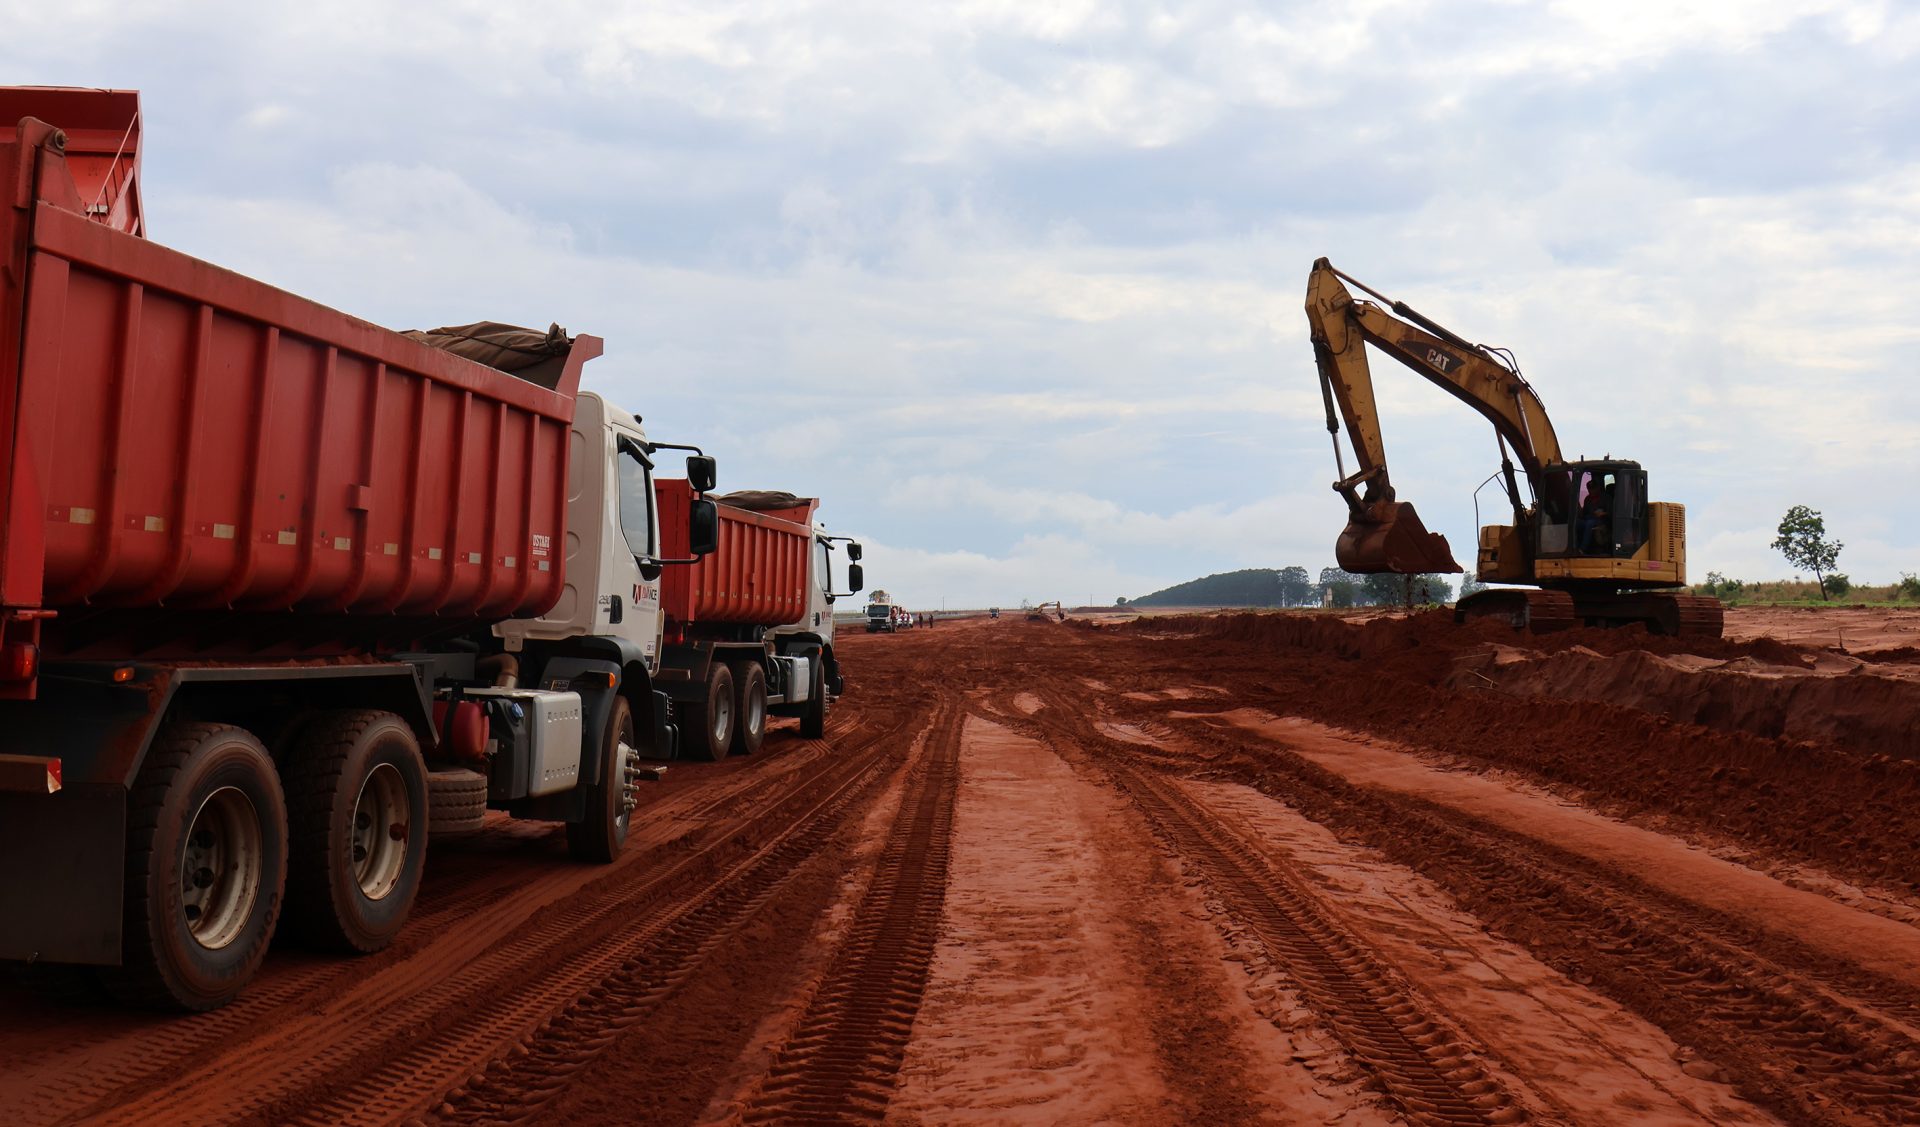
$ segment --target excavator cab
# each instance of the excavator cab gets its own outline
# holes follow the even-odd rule
[[[1632,558],[1646,541],[1648,533],[1647,474],[1636,462],[1608,460],[1567,463],[1545,467],[1537,477],[1536,559],[1595,558]]]

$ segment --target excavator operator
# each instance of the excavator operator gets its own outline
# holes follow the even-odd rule
[[[1614,487],[1613,483],[1602,484],[1601,474],[1595,473],[1589,479],[1586,494],[1581,506],[1579,532],[1581,549],[1589,555],[1610,554]]]

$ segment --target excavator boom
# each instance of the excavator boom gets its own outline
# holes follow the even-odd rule
[[[1409,502],[1397,501],[1388,471],[1365,344],[1372,344],[1454,395],[1492,422],[1504,449],[1512,448],[1530,476],[1560,457],[1557,438],[1538,397],[1510,362],[1502,362],[1492,351],[1458,337],[1399,302],[1388,302],[1397,317],[1370,302],[1355,300],[1343,282],[1351,281],[1323,258],[1316,261],[1309,279],[1306,308],[1341,479],[1334,486],[1349,503],[1350,519],[1335,548],[1340,567],[1354,573],[1461,572],[1444,537],[1428,531]],[[1338,439],[1342,421],[1357,462],[1355,473],[1347,476]],[[1517,515],[1524,507],[1510,464],[1505,481]]]

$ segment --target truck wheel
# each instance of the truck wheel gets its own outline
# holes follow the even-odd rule
[[[587,813],[584,821],[567,824],[567,838],[570,852],[576,859],[596,863],[609,863],[619,856],[629,829],[634,802],[634,774],[639,754],[635,742],[635,727],[630,704],[625,697],[615,697],[601,753],[601,782],[587,794]]]
[[[201,1011],[222,1006],[237,996],[264,960],[280,911],[287,870],[287,814],[281,784],[266,750],[253,735],[236,727],[207,723],[178,723],[163,732],[146,757],[129,797],[124,899],[122,966],[102,970],[101,982],[120,999],[133,1004]]]
[[[750,755],[760,750],[764,742],[767,720],[767,689],[764,669],[756,663],[742,663],[734,672],[736,693],[735,728],[731,752],[740,755]]]
[[[732,742],[735,719],[733,681],[728,665],[716,660],[711,664],[704,701],[688,706],[689,726],[683,736],[690,757],[717,763],[725,758]]]
[[[810,681],[811,687],[809,700],[801,717],[800,732],[804,739],[820,739],[824,737],[824,728],[828,707],[822,656],[816,652],[810,662],[811,670]]]
[[[306,730],[289,753],[286,771],[289,813],[293,833],[286,913],[293,935],[317,945],[352,952],[373,952],[387,945],[404,925],[417,891],[424,862],[428,826],[426,773],[414,732],[399,716],[385,711],[355,710],[325,714]]]
[[[443,835],[450,836],[474,832],[482,828],[487,808],[489,779],[478,772],[461,767],[429,771],[427,775],[428,810],[428,836],[431,841]]]

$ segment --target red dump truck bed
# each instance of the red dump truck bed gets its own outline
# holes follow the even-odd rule
[[[580,336],[553,391],[139,238],[138,182],[97,153],[87,155],[84,198],[57,127],[29,116],[0,123],[0,367],[0,468],[0,679],[18,645],[41,643],[47,656],[116,657],[156,653],[323,653],[414,644],[427,631],[545,612],[560,592],[568,430],[582,364],[600,351],[598,339]],[[0,102],[0,111],[36,106],[81,119],[87,93],[132,102],[125,92],[14,91]],[[98,117],[114,104],[101,100],[83,122],[93,146],[116,131]]]
[[[808,556],[812,542],[812,516],[818,501],[798,498],[792,507],[757,511],[719,503],[719,549],[695,563],[665,568],[661,580],[663,608],[669,633],[682,636],[688,627],[703,624],[780,626],[800,622],[809,611]],[[666,559],[687,557],[688,512],[694,494],[685,480],[656,478],[655,486]]]

